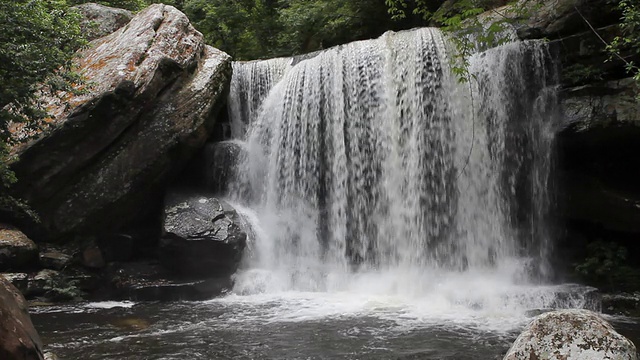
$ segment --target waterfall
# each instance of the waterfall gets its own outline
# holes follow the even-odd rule
[[[233,95],[229,97],[228,106],[228,110],[230,115],[231,131],[232,138],[243,138],[247,127],[256,116],[264,99],[268,94],[274,84],[280,80],[291,64],[291,59],[283,58],[276,58],[271,60],[244,62],[243,63],[235,62],[232,65],[233,76],[230,87],[230,93]]]
[[[245,154],[228,197],[258,227],[236,284],[237,292],[302,291],[338,291],[360,289],[364,280],[383,291],[417,294],[434,289],[444,278],[488,274],[512,283],[526,283],[549,272],[545,261],[549,247],[545,219],[549,207],[548,182],[551,163],[552,121],[555,109],[555,75],[546,46],[540,42],[515,42],[474,55],[470,60],[471,81],[463,85],[451,74],[448,43],[440,30],[427,28],[395,33],[389,31],[378,39],[356,42],[322,51],[300,60],[282,59],[235,64],[229,108],[235,138],[244,140]]]

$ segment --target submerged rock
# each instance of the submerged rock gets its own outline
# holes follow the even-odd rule
[[[14,132],[15,138],[30,135],[36,138],[13,150],[20,158],[12,167],[20,181],[13,188],[14,194],[23,199],[40,215],[50,236],[57,237],[69,233],[101,233],[116,230],[147,209],[152,197],[158,194],[191,156],[204,144],[214,127],[217,112],[223,103],[230,74],[230,56],[204,44],[203,37],[190,23],[185,15],[170,5],[155,4],[140,12],[126,26],[107,36],[95,40],[79,53],[76,71],[86,79],[84,93],[80,95],[62,94],[55,98],[42,98],[53,117],[48,127],[37,134],[28,134],[18,128]]]
[[[161,264],[171,271],[179,274],[191,276],[224,277],[232,275],[238,268],[247,239],[247,234],[242,230],[239,217],[236,211],[227,204],[213,197],[173,193],[168,195],[166,200],[165,211],[164,233],[160,242],[159,252]]]
[[[18,229],[4,224],[0,224],[0,271],[29,268],[37,264],[38,260],[38,248],[36,244]]]
[[[611,325],[595,313],[587,310],[561,310],[543,314],[533,320],[518,337],[505,356],[503,360],[551,360],[560,359],[601,360],[605,359],[628,360],[637,360],[636,347],[632,342],[615,331]]]
[[[28,307],[26,301],[20,292],[6,279],[0,275],[0,340],[0,359],[23,360],[42,360],[44,357],[42,351],[42,342],[31,321],[28,311]]]
[[[114,298],[138,301],[154,301],[203,300],[217,296],[231,289],[233,283],[229,277],[215,278],[185,278],[172,273],[157,263],[140,261],[120,264],[115,264],[108,269],[108,276],[112,289],[111,294],[105,294],[107,298]]]
[[[637,292],[633,293],[605,294],[602,297],[602,308],[604,313],[615,315],[620,315],[636,317],[640,317],[640,293]]]

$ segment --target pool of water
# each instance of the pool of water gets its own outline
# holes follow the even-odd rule
[[[375,297],[341,293],[317,293],[288,292],[276,294],[243,296],[234,295],[203,302],[143,303],[121,302],[82,303],[71,305],[34,308],[32,318],[47,348],[63,359],[292,359],[501,359],[530,317],[512,312],[497,312],[464,304],[444,311],[432,302],[381,296]],[[634,340],[640,336],[640,327],[634,319],[611,319],[622,333]]]

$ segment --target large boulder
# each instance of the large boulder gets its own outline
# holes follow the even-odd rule
[[[49,234],[56,236],[66,233],[99,233],[120,228],[147,207],[153,196],[158,194],[192,154],[204,144],[215,124],[217,112],[223,103],[231,71],[230,56],[204,44],[202,34],[195,30],[185,15],[171,6],[156,4],[137,14],[128,25],[105,37],[95,40],[78,54],[77,72],[86,79],[84,93],[79,95],[61,94],[57,97],[44,99],[53,117],[48,127],[33,140],[16,149],[19,159],[12,167],[19,180],[12,190],[39,213]],[[15,136],[25,136],[24,132],[16,128]]]
[[[23,233],[19,230],[9,225],[0,224],[0,271],[30,268],[38,264],[38,248],[36,244]]]
[[[213,197],[172,193],[167,196],[165,211],[164,233],[160,242],[160,263],[171,271],[185,276],[208,277],[223,277],[232,275],[238,268],[247,240],[247,234],[242,230],[239,216],[236,211],[227,204]]]
[[[94,3],[85,3],[73,7],[82,15],[81,27],[83,33],[88,40],[93,40],[110,34],[124,26],[133,18],[133,14],[128,10],[110,7]]]
[[[615,331],[610,324],[595,313],[587,310],[562,310],[546,313],[535,318],[518,337],[505,356],[503,360],[546,360],[565,359],[600,360],[604,359],[619,360],[637,360],[636,347],[632,342]]]
[[[0,359],[23,360],[43,360],[42,343],[31,321],[28,311],[28,307],[25,299],[15,287],[6,279],[0,275],[0,340]]]

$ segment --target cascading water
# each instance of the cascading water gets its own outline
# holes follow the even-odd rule
[[[214,190],[225,193],[246,222],[250,240],[232,294],[202,302],[94,304],[90,307],[127,306],[126,310],[69,307],[67,316],[57,310],[36,314],[59,355],[69,358],[117,359],[403,359],[472,360],[501,358],[529,318],[527,310],[566,307],[598,307],[598,295],[592,289],[573,285],[541,285],[549,270],[545,262],[549,246],[546,221],[555,100],[554,71],[543,42],[512,43],[473,56],[470,60],[471,83],[459,84],[450,74],[446,38],[436,29],[421,29],[387,34],[376,40],[353,43],[300,58],[235,63],[229,105],[235,140],[210,145],[205,151]],[[105,321],[115,316],[120,320],[150,321],[149,328],[126,332]],[[208,286],[206,281],[188,286]]]
[[[431,305],[445,303],[473,308],[516,309],[558,307],[556,290],[529,285],[547,274],[548,236],[544,219],[549,207],[548,189],[555,104],[555,75],[546,46],[539,42],[512,43],[472,56],[470,82],[461,85],[451,74],[446,39],[438,29],[419,29],[396,33],[389,32],[378,39],[347,44],[300,59],[279,59],[262,62],[236,63],[229,108],[235,129],[248,128],[242,137],[245,151],[228,197],[252,223],[254,238],[243,269],[236,276],[235,294],[272,294],[285,292],[346,293],[353,297],[379,295],[418,299]],[[564,306],[585,306],[584,298],[578,296]]]
[[[229,97],[229,109],[232,137],[235,138],[243,138],[246,131],[246,128],[252,121],[256,117],[261,104],[275,83],[279,81],[290,66],[292,59],[284,58],[276,58],[263,61],[254,61],[246,63],[233,63],[233,76],[230,87],[230,93],[234,95]]]

